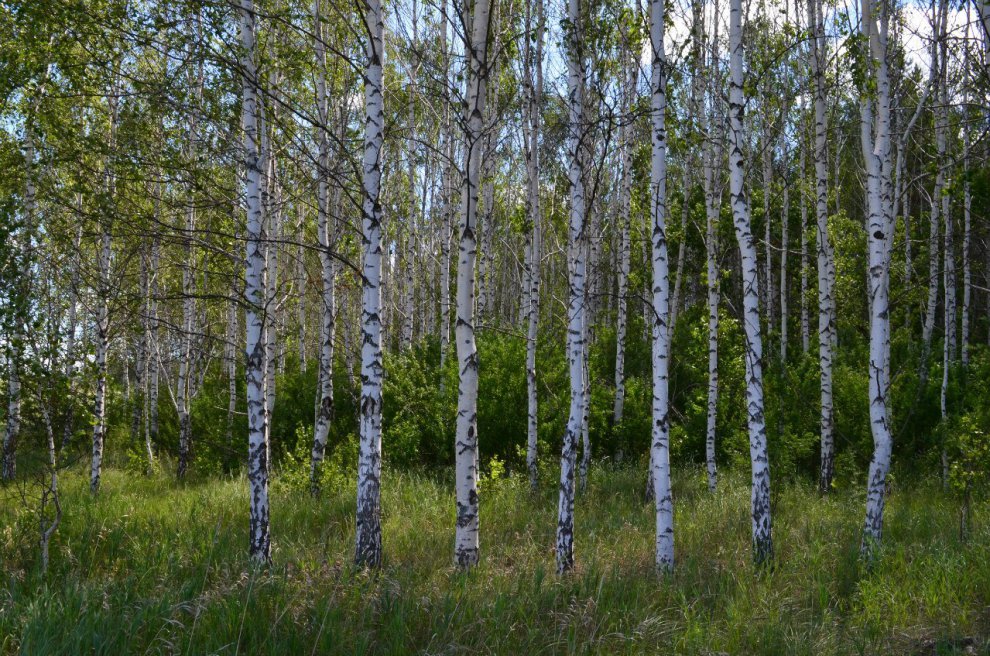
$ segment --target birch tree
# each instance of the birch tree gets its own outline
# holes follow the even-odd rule
[[[90,490],[95,495],[100,489],[106,428],[106,401],[108,381],[107,357],[110,345],[110,302],[113,208],[104,205],[100,225],[101,233],[98,260],[98,295],[95,324],[96,334],[96,350],[95,354],[96,384],[93,409],[92,452],[90,472]],[[108,105],[109,114],[108,151],[110,155],[104,165],[104,187],[108,201],[112,205],[116,191],[116,176],[113,156],[117,138],[120,82],[118,68],[114,74]]]
[[[314,429],[314,439],[311,457],[311,491],[316,496],[319,492],[320,468],[324,457],[329,429],[334,410],[333,367],[336,309],[335,286],[335,263],[333,256],[335,233],[329,218],[329,186],[328,182],[329,152],[326,60],[320,0],[314,0],[313,7],[314,33],[314,47],[316,58],[317,115],[319,123],[317,127],[318,155],[317,176],[317,225],[322,288],[320,309],[321,325],[320,335],[318,412]]]
[[[751,465],[751,509],[754,558],[758,564],[770,560],[773,554],[770,496],[770,474],[764,410],[764,396],[762,366],[762,341],[759,302],[760,295],[756,246],[751,227],[750,206],[744,188],[744,151],[746,140],[744,130],[744,113],[745,99],[743,86],[742,0],[731,0],[729,23],[730,76],[729,95],[729,158],[730,194],[735,232],[741,256],[743,296],[743,320],[746,340],[744,357],[745,361],[746,399]]]
[[[263,337],[265,260],[263,239],[262,180],[262,161],[259,150],[258,83],[256,60],[256,12],[253,0],[240,0],[240,60],[242,88],[242,124],[244,131],[245,200],[247,209],[246,235],[245,318],[246,387],[248,424],[248,475],[250,508],[249,531],[249,554],[255,562],[266,563],[270,561],[269,494],[269,451],[264,386],[264,357],[265,343]]]
[[[363,165],[362,249],[361,382],[356,524],[356,564],[377,568],[382,560],[380,497],[383,363],[382,358],[381,284],[382,272],[382,207],[380,202],[381,156],[384,125],[383,90],[383,20],[380,0],[366,0],[363,4],[363,20],[366,34],[364,79],[366,112]]]
[[[888,9],[884,2],[879,5],[881,28],[874,13],[874,4],[868,0],[861,1],[860,33],[863,39],[862,50],[859,54],[862,65],[860,97],[860,125],[862,152],[867,175],[870,333],[869,380],[870,419],[875,451],[869,469],[866,518],[861,552],[869,559],[881,540],[887,473],[889,469],[892,442],[886,396],[889,379],[889,361],[885,354],[889,337],[889,262],[887,250],[892,242],[887,236],[892,227],[890,184],[891,167],[890,138],[890,106],[887,41]]]
[[[651,241],[653,322],[652,349],[653,379],[651,465],[651,473],[656,515],[656,567],[663,572],[673,569],[674,555],[673,502],[671,489],[669,451],[669,414],[670,298],[668,250],[666,226],[666,158],[667,142],[665,121],[666,105],[667,64],[664,43],[665,0],[650,0],[650,37],[652,56],[651,99],[651,134],[652,140],[651,179]]]
[[[811,68],[815,138],[814,146],[815,195],[818,295],[818,326],[820,385],[820,464],[819,487],[822,492],[830,491],[834,472],[833,346],[835,341],[834,330],[834,289],[831,263],[834,257],[828,231],[826,138],[827,132],[826,119],[824,65],[824,50],[825,46],[824,23],[820,0],[808,0],[808,22],[811,33],[809,53]]]
[[[562,446],[556,542],[556,560],[558,573],[566,573],[574,567],[574,505],[577,452],[584,410],[585,313],[587,264],[586,260],[585,193],[582,151],[584,134],[584,70],[581,25],[582,14],[580,0],[568,0],[566,39],[568,94],[568,135],[567,154],[570,195],[567,253],[568,263],[567,356],[570,385],[570,401],[567,422]]]
[[[194,283],[194,255],[192,246],[193,234],[196,228],[196,205],[192,180],[187,185],[187,203],[183,233],[184,251],[182,266],[182,294],[183,298],[181,350],[175,397],[177,413],[179,418],[179,454],[176,474],[181,480],[188,470],[191,456],[192,426],[189,404],[190,400],[193,351],[193,336],[195,331],[196,307],[193,287]],[[195,53],[195,46],[191,44],[189,58],[198,63],[191,71],[189,81],[193,90],[192,106],[189,116],[186,153],[190,168],[194,170],[197,157],[198,123],[198,114],[202,96],[204,69],[202,59]],[[190,40],[194,44],[202,39],[202,17],[198,13],[195,19],[195,39]]]
[[[622,421],[626,391],[625,352],[628,318],[628,284],[631,268],[630,220],[632,186],[632,129],[630,111],[636,87],[636,79],[638,75],[638,64],[628,51],[633,45],[625,42],[630,38],[625,31],[623,35],[622,55],[625,61],[621,69],[624,76],[622,91],[622,107],[618,139],[621,162],[621,181],[619,207],[619,234],[617,284],[617,310],[616,339],[615,390],[613,409],[613,424],[618,424]]]
[[[524,130],[528,181],[527,188],[527,213],[528,223],[526,273],[527,286],[526,295],[527,348],[526,357],[527,387],[527,465],[531,489],[536,490],[538,486],[538,406],[536,358],[540,307],[540,282],[542,254],[542,211],[540,201],[540,167],[539,148],[541,117],[540,108],[543,85],[543,54],[544,24],[542,0],[538,0],[535,5],[527,4],[526,15],[526,34],[524,44],[524,108]]]
[[[15,300],[13,323],[15,327],[7,339],[7,357],[8,373],[7,388],[8,404],[2,456],[2,481],[13,481],[16,473],[16,451],[21,429],[21,375],[25,322],[27,318],[26,308],[29,300],[30,263],[36,210],[35,151],[33,116],[26,116],[24,130],[24,155],[25,159],[23,217],[17,246],[20,267],[18,284],[11,294]]]
[[[716,449],[719,381],[718,356],[719,307],[721,294],[718,255],[719,248],[717,227],[720,217],[722,186],[720,182],[721,176],[717,174],[722,157],[723,121],[717,109],[721,104],[713,89],[707,89],[703,78],[702,97],[708,96],[708,103],[711,108],[711,121],[707,110],[699,113],[700,127],[704,139],[702,156],[706,222],[705,232],[707,305],[708,317],[708,375],[705,456],[708,491],[715,492],[717,485]],[[703,3],[695,2],[695,23],[694,38],[700,42],[706,42]],[[712,66],[705,77],[712,76],[716,73],[716,67]],[[716,11],[715,34],[713,41],[717,44],[717,15]]]
[[[488,39],[490,24],[490,0],[476,0],[470,15],[470,39],[465,45],[468,62],[468,73],[465,124],[466,173],[462,199],[463,207],[459,229],[459,252],[457,272],[456,314],[455,333],[459,378],[455,441],[456,522],[454,560],[459,568],[469,568],[477,564],[479,557],[478,441],[477,430],[478,360],[475,338],[474,274],[477,252],[479,185],[481,178],[481,159],[484,136],[489,68]]]

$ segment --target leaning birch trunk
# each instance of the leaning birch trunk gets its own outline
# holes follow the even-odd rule
[[[665,127],[667,67],[664,44],[665,0],[650,0],[650,38],[652,53],[651,108],[652,155],[651,162],[651,237],[653,324],[652,347],[652,412],[651,475],[656,517],[655,559],[658,570],[666,572],[672,570],[674,563],[674,529],[669,454],[669,410],[670,306],[669,269],[666,224],[666,154],[667,144]]]
[[[321,323],[321,336],[319,360],[319,384],[318,411],[314,429],[314,439],[311,457],[311,492],[315,497],[320,491],[320,468],[324,458],[330,424],[333,420],[334,407],[333,384],[333,365],[336,305],[335,298],[335,264],[333,257],[335,238],[328,216],[329,210],[328,172],[329,160],[328,115],[324,43],[319,0],[314,0],[313,10],[315,47],[317,63],[317,110],[319,119],[318,134],[318,177],[317,203],[319,251],[322,284]]]
[[[628,60],[625,66],[625,79],[623,88],[621,120],[619,131],[619,146],[621,150],[622,177],[621,181],[619,217],[619,262],[617,278],[617,315],[616,338],[615,389],[613,412],[613,424],[617,425],[622,421],[625,396],[625,343],[627,332],[627,299],[631,257],[630,236],[630,216],[632,173],[632,145],[630,136],[629,113],[635,87],[635,80],[639,69],[623,47],[622,53]]]
[[[567,347],[570,384],[570,406],[562,445],[556,543],[556,561],[558,573],[565,573],[574,568],[574,506],[576,458],[583,416],[584,392],[583,374],[585,353],[584,342],[584,322],[586,293],[585,204],[584,175],[581,152],[584,130],[583,103],[583,65],[580,0],[568,0],[569,24],[566,37],[568,88],[568,118],[569,130],[567,148],[570,201],[567,254],[568,258],[569,295],[567,315]]]
[[[361,367],[361,386],[357,493],[355,561],[358,565],[378,567],[382,560],[380,497],[383,365],[382,358],[381,335],[382,208],[379,200],[381,177],[380,157],[382,146],[384,122],[383,99],[383,20],[380,0],[366,0],[364,4],[364,21],[368,39],[365,44],[366,66],[364,74],[366,121],[364,138],[362,232],[363,257]]]
[[[730,192],[735,231],[740,251],[743,286],[743,310],[746,341],[745,363],[747,387],[746,398],[751,461],[751,507],[754,560],[759,564],[771,559],[773,554],[770,497],[770,475],[765,422],[762,365],[762,341],[760,320],[757,251],[751,228],[750,207],[744,192],[744,149],[746,141],[744,133],[743,52],[742,35],[742,0],[730,0],[730,25],[729,154]]]
[[[247,207],[246,236],[245,312],[246,350],[246,384],[248,427],[248,473],[250,508],[249,531],[249,555],[255,562],[265,563],[270,561],[269,502],[268,488],[269,470],[264,391],[264,344],[263,335],[265,258],[262,237],[262,164],[259,152],[259,136],[257,74],[255,63],[255,40],[256,20],[253,0],[241,0],[240,26],[242,85],[242,122],[244,129],[245,169],[245,196]]]
[[[459,252],[457,276],[455,336],[459,376],[455,442],[455,475],[456,519],[454,561],[459,568],[470,568],[479,562],[479,524],[477,422],[478,360],[475,338],[474,275],[477,252],[479,182],[482,164],[481,155],[487,95],[488,57],[487,42],[490,19],[490,0],[477,0],[471,16],[471,41],[464,45],[469,52],[466,121],[467,132],[465,141],[467,173],[463,191],[463,207],[459,229]]]
[[[528,73],[524,80],[526,96],[526,123],[525,127],[528,182],[527,211],[530,227],[527,267],[528,290],[526,295],[527,333],[526,369],[527,373],[527,465],[531,489],[536,490],[538,486],[538,407],[536,362],[540,301],[540,271],[542,247],[542,222],[539,192],[539,172],[540,99],[543,82],[542,67],[544,30],[542,4],[541,0],[536,5],[536,16],[532,16],[532,5],[527,4],[527,34],[535,30],[535,47],[530,45],[530,38],[525,39],[525,57]]]
[[[886,34],[879,29],[869,0],[862,0],[861,5],[861,32],[867,41],[868,73],[875,83],[875,92],[862,92],[860,107],[862,149],[867,176],[870,334],[869,389],[871,431],[874,439],[874,452],[869,471],[866,516],[861,550],[864,557],[871,558],[881,539],[887,473],[889,469],[892,442],[886,398],[889,362],[885,353],[889,332],[889,277],[887,252],[893,240],[887,240],[887,231],[891,228],[887,217],[891,208],[890,185],[886,183],[890,175],[890,110]]]
[[[809,24],[812,34],[809,51],[813,84],[815,136],[814,151],[818,297],[819,312],[818,322],[820,378],[820,463],[819,488],[823,493],[831,489],[834,470],[834,434],[833,383],[834,310],[833,277],[831,273],[832,249],[828,232],[825,93],[824,66],[825,43],[820,0],[810,0],[808,4]]]

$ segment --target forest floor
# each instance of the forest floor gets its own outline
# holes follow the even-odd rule
[[[808,485],[778,485],[774,501],[775,567],[759,571],[750,564],[749,480],[739,474],[725,476],[717,495],[708,494],[700,469],[683,472],[675,480],[677,567],[671,578],[659,579],[653,569],[654,519],[651,505],[643,501],[643,473],[629,469],[596,468],[576,507],[576,571],[561,578],[554,573],[555,484],[533,496],[521,476],[482,482],[482,564],[466,575],[452,567],[454,504],[451,483],[432,476],[386,472],[383,493],[385,567],[371,574],[351,567],[354,514],[353,488],[339,489],[316,500],[275,480],[272,492],[273,567],[255,570],[247,562],[247,489],[243,477],[176,484],[166,474],[148,478],[119,469],[106,471],[100,496],[90,496],[82,468],[63,475],[64,518],[52,545],[50,572],[42,579],[37,572],[37,516],[11,487],[0,491],[0,555],[4,580],[0,595],[0,652],[32,654],[243,654],[498,653],[527,655],[569,653],[799,654],[990,654],[990,504],[976,504],[969,539],[959,540],[959,503],[934,485],[894,489],[888,504],[882,559],[868,572],[856,559],[865,498],[860,491],[840,491],[822,498]]]

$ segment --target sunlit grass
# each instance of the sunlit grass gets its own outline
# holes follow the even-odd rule
[[[386,471],[383,492],[385,568],[373,574],[351,567],[354,501],[353,487],[325,494],[319,501],[274,481],[272,493],[273,567],[255,571],[246,560],[246,481],[240,478],[177,484],[164,473],[151,478],[119,470],[106,471],[100,497],[92,498],[81,469],[63,475],[64,520],[52,546],[52,566],[45,580],[36,573],[35,521],[29,508],[6,490],[0,514],[4,585],[0,608],[0,644],[3,652],[83,654],[422,653],[662,653],[797,654],[922,653],[987,653],[986,637],[990,624],[990,509],[984,502],[973,508],[974,526],[967,542],[959,542],[957,503],[933,485],[895,490],[889,501],[883,559],[869,572],[856,559],[864,501],[859,491],[844,491],[823,499],[807,485],[783,484],[775,491],[775,567],[759,571],[750,564],[747,478],[725,475],[718,495],[709,495],[700,470],[682,471],[675,481],[677,568],[667,580],[653,574],[653,508],[642,500],[643,472],[630,469],[596,468],[576,511],[578,569],[562,579],[554,573],[555,486],[549,479],[535,496],[520,476],[482,483],[482,564],[467,575],[452,567],[454,505],[452,486],[442,477]]]

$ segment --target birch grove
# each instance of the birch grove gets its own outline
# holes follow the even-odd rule
[[[546,529],[557,501],[552,558],[560,576],[584,567],[577,543],[594,553],[607,531],[583,518],[629,477],[637,482],[626,521],[639,530],[648,514],[656,573],[664,577],[695,556],[681,499],[694,504],[696,488],[735,512],[737,471],[748,469],[751,552],[759,565],[775,559],[773,514],[800,485],[816,489],[822,509],[865,490],[866,516],[854,539],[866,561],[883,557],[885,503],[904,488],[934,477],[947,508],[959,506],[961,536],[984,484],[985,388],[990,327],[987,121],[990,94],[988,5],[959,6],[945,0],[860,2],[846,9],[822,2],[706,3],[473,0],[338,3],[334,0],[240,0],[232,5],[115,0],[89,9],[68,39],[54,17],[31,13],[43,33],[19,50],[0,35],[11,68],[0,115],[0,329],[0,420],[3,424],[2,489],[32,508],[33,540],[57,568],[63,501],[79,475],[101,509],[125,472],[174,481],[179,494],[222,475],[238,483],[250,562],[263,568],[293,557],[272,519],[323,508],[312,529],[347,538],[357,568],[403,567],[389,532],[405,530],[409,480],[434,480],[445,492],[442,525],[453,539],[453,568],[469,571],[506,556],[497,527],[480,523],[482,496],[501,512],[502,492],[518,481],[528,491],[526,517]],[[27,16],[4,7],[0,24],[29,35]]]

